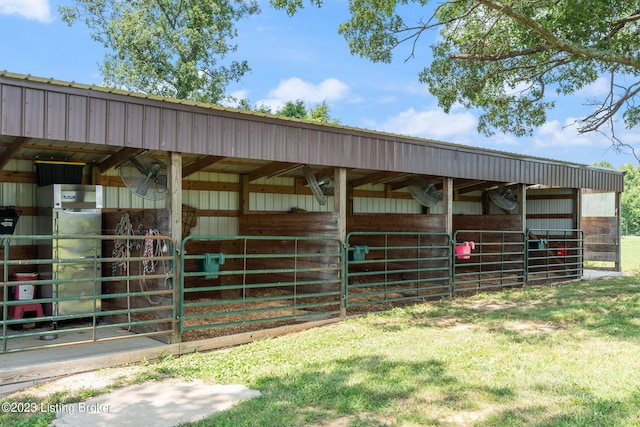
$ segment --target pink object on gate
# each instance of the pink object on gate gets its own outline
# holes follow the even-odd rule
[[[460,244],[456,244],[455,248],[455,252],[458,259],[470,259],[470,255],[468,255],[472,252],[470,251],[475,249],[475,243],[472,241],[465,241],[464,243]]]

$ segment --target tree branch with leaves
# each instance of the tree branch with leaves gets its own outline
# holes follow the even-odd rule
[[[210,103],[220,103],[225,97],[226,88],[230,82],[239,80],[249,69],[248,62],[231,60],[229,56],[237,50],[232,41],[238,34],[234,23],[260,11],[256,0],[138,0],[134,1],[118,0],[74,0],[72,5],[58,8],[63,20],[70,26],[82,19],[92,33],[92,38],[103,44],[107,51],[101,69],[105,85],[113,87],[170,97]]]
[[[636,128],[640,120],[640,105],[638,98],[640,79],[640,11],[636,0],[452,0],[446,1],[412,0],[349,0],[350,18],[337,29],[347,40],[352,53],[377,62],[390,62],[399,45],[410,43],[411,49],[407,59],[414,57],[416,50],[426,49],[424,34],[433,32],[431,51],[433,59],[419,75],[419,80],[427,85],[444,111],[448,112],[457,104],[480,112],[478,130],[487,136],[499,131],[520,136],[531,136],[534,129],[547,122],[547,113],[556,106],[555,97],[572,95],[601,79],[609,79],[609,91],[600,98],[588,102],[592,109],[576,122],[579,133],[600,132],[609,136],[615,148],[621,149],[629,145],[617,139],[615,131],[621,121],[625,128]],[[273,5],[292,14],[305,5],[304,0],[272,0]],[[425,9],[426,21],[415,17],[415,5],[409,13],[406,5],[412,3]],[[322,6],[322,0],[308,0],[309,5]]]

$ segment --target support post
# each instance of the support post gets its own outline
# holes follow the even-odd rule
[[[250,179],[248,175],[240,175],[240,184],[239,199],[239,203],[240,211],[241,215],[245,215],[249,214],[250,210],[250,195],[249,191]]]
[[[442,204],[443,214],[445,217],[445,232],[451,236],[453,235],[453,200],[454,196],[453,183],[453,178],[449,177],[445,177],[443,180],[443,197]]]
[[[181,153],[173,152],[169,153],[168,170],[168,189],[170,196],[169,200],[171,236],[175,243],[177,254],[177,261],[174,267],[173,300],[173,304],[176,309],[182,305],[178,303],[182,296],[182,278],[180,274],[181,270],[182,248],[182,159]],[[175,327],[172,339],[173,343],[181,342],[181,336],[179,327]],[[176,320],[179,320],[180,313],[178,311]]]
[[[615,196],[615,205],[616,227],[616,234],[617,232],[616,241],[616,261],[614,266],[615,272],[622,272],[621,259],[622,255],[621,228],[621,193],[616,191]]]
[[[334,212],[338,213],[338,237],[344,245],[346,241],[347,227],[347,197],[348,199],[347,189],[346,168],[334,168]],[[340,308],[342,316],[346,316],[345,296],[346,290],[346,272],[344,267],[346,266],[346,260],[343,260],[340,288],[341,286],[341,297]],[[344,256],[346,257],[345,251],[343,251]]]
[[[517,199],[519,208],[519,212],[521,216],[521,229],[523,233],[526,237],[528,227],[527,226],[527,203],[526,184],[519,184],[518,187]]]

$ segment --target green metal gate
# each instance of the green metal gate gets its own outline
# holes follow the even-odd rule
[[[179,328],[185,340],[197,338],[199,330],[208,329],[207,337],[256,329],[256,323],[261,328],[277,326],[294,321],[306,321],[340,315],[344,312],[342,305],[342,271],[344,254],[340,239],[315,237],[271,236],[188,236],[183,242],[181,282],[182,304],[180,309]]]
[[[527,285],[542,285],[565,279],[579,279],[583,276],[584,246],[584,239],[582,230],[576,229],[531,229],[528,236],[536,236],[529,238],[527,248]]]
[[[454,235],[454,248],[452,277],[453,281],[453,293],[460,293],[524,285],[526,281],[525,236],[523,232],[509,231],[459,230]]]
[[[171,341],[177,332],[175,320],[177,316],[174,289],[176,258],[173,241],[167,236],[115,236],[79,235],[63,236],[29,235],[17,236],[3,235],[2,240],[3,257],[1,263],[2,273],[0,310],[1,316],[0,354],[40,348],[110,341],[146,336],[160,338],[164,341]],[[66,246],[90,248],[88,256],[67,256],[63,250],[52,251],[52,247]],[[29,295],[20,295],[21,287],[29,291]],[[24,272],[30,280],[24,280]]]
[[[347,282],[346,305],[347,309],[379,304],[411,300],[422,300],[438,298],[451,295],[450,277],[451,247],[450,237],[447,233],[391,232],[354,232],[347,235],[346,250],[346,274]]]

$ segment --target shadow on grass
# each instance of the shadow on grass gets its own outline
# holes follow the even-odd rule
[[[545,414],[545,409],[535,406],[524,408],[510,408],[496,414],[492,414],[480,422],[475,426],[503,426],[524,425],[540,427],[627,426],[640,426],[640,390],[633,391],[626,399],[607,399],[599,398],[587,390],[571,388],[552,389],[545,385],[539,386],[551,395],[561,398],[568,397],[577,404],[578,409],[568,413],[554,414]]]
[[[437,424],[438,420],[421,411],[427,398],[429,405],[436,405],[454,411],[459,408],[476,407],[475,399],[481,395],[483,400],[503,402],[512,400],[514,392],[511,388],[481,387],[464,383],[450,373],[446,363],[433,359],[421,362],[400,362],[377,356],[349,358],[335,361],[330,371],[322,366],[315,366],[283,376],[266,376],[256,379],[251,386],[261,390],[262,396],[248,401],[242,402],[227,411],[213,415],[198,423],[186,425],[207,426],[294,426],[323,425],[339,419],[349,418],[349,424],[338,425],[363,426],[389,425],[395,423],[396,405],[402,405],[401,413],[421,425]],[[391,414],[392,422],[386,414]]]
[[[483,294],[476,297],[451,301],[444,301],[421,307],[408,308],[407,311],[413,321],[423,322],[418,324],[425,327],[449,327],[453,323],[466,323],[488,327],[493,331],[502,332],[516,342],[536,340],[544,341],[544,334],[533,338],[529,330],[510,329],[507,325],[519,322],[525,324],[529,322],[534,328],[538,325],[540,331],[551,331],[570,327],[585,330],[598,335],[626,339],[640,340],[640,329],[637,325],[637,320],[640,316],[640,277],[626,277],[624,278],[595,282],[582,282],[542,288],[509,290],[501,292]]]

